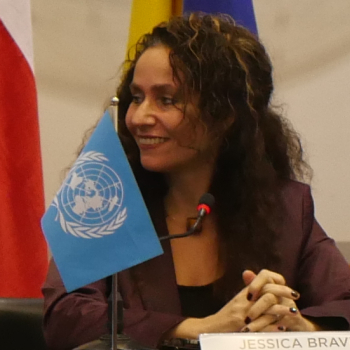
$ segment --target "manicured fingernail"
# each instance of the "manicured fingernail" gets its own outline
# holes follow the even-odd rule
[[[248,301],[251,301],[253,296],[252,293],[248,293],[247,298]]]
[[[285,331],[286,328],[283,326],[278,326],[278,330],[283,331]]]
[[[249,324],[251,322],[251,318],[247,316],[244,321],[246,323],[244,324]]]
[[[250,332],[250,329],[248,327],[244,327],[241,331],[242,332]]]
[[[296,313],[299,311],[294,307],[291,307],[289,310],[290,312],[295,314]]]
[[[294,298],[299,298],[300,296],[300,294],[296,291],[292,291],[291,294]]]

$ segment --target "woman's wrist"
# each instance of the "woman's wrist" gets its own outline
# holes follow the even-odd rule
[[[183,321],[171,329],[164,335],[164,339],[180,338],[193,339],[198,339],[200,333],[205,333],[208,321],[204,318],[188,318]]]
[[[315,331],[319,331],[326,330],[326,328],[324,328],[318,324],[314,322],[307,318],[303,317],[305,324],[305,330],[311,332]]]

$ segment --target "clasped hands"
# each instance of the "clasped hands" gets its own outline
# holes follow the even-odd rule
[[[287,286],[283,276],[274,272],[267,270],[260,271],[257,275],[249,270],[243,272],[243,279],[246,286],[217,313],[206,318],[206,324],[208,332],[270,332],[293,331],[312,331],[319,330],[318,326],[309,320],[303,317],[297,308],[295,302],[300,296],[298,292],[293,290]]]

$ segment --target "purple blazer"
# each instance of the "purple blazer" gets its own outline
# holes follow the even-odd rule
[[[297,306],[303,315],[311,317],[341,317],[348,329],[350,322],[350,267],[335,245],[333,240],[327,236],[314,217],[313,202],[309,186],[291,180],[283,190],[287,210],[277,247],[282,258],[280,270],[290,287],[300,292],[301,297],[297,302]],[[172,255],[169,241],[162,241],[164,254],[148,261],[130,270],[124,271],[118,274],[120,291],[124,302],[124,332],[146,346],[156,347],[164,333],[184,319],[181,315],[181,307],[177,287]],[[108,332],[107,323],[107,299],[109,292],[107,280],[101,280],[67,294],[55,265],[51,260],[46,282],[43,287],[45,301],[44,332],[49,349],[70,349],[87,342],[91,341]],[[167,228],[163,215],[154,224],[160,236],[167,234]]]

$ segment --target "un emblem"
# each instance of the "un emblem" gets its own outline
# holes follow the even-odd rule
[[[64,232],[72,234],[74,236],[84,238],[100,238],[106,235],[113,234],[123,223],[127,216],[127,212],[126,207],[122,208],[124,193],[122,183],[117,173],[110,167],[106,164],[108,160],[102,153],[92,151],[81,154],[70,171],[68,176],[54,200],[52,205],[57,208],[57,217]]]

